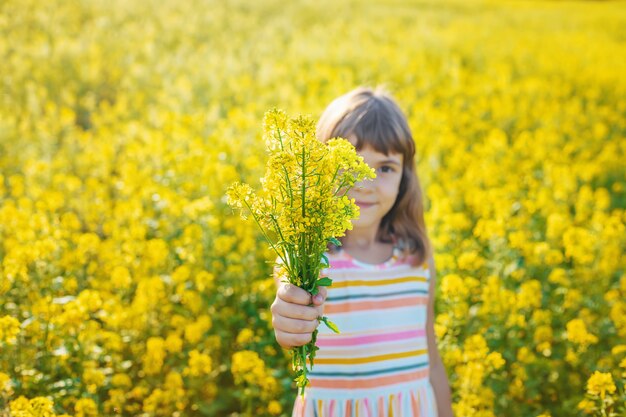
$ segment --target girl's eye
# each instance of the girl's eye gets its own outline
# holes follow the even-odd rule
[[[394,172],[394,168],[390,166],[388,166],[384,165],[386,166],[381,166],[379,169],[381,173],[387,173]]]

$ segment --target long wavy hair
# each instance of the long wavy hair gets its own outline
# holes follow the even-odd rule
[[[381,242],[392,243],[401,250],[404,256],[411,256],[413,264],[420,265],[426,262],[431,255],[431,247],[424,221],[423,195],[415,164],[415,144],[405,115],[388,92],[380,87],[374,89],[366,87],[359,87],[333,100],[324,111],[317,124],[317,138],[323,142],[336,137],[346,138],[355,136],[357,151],[368,145],[377,151],[387,155],[391,152],[403,154],[402,176],[396,201],[390,210],[381,221],[376,238]],[[336,248],[329,247],[333,252]]]

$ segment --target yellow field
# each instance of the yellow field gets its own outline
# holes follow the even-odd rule
[[[224,190],[236,179],[257,185],[266,160],[260,136],[263,113],[272,106],[317,117],[331,99],[359,85],[386,84],[408,114],[418,148],[419,174],[427,196],[427,224],[435,246],[438,280],[436,332],[451,383],[456,416],[569,416],[599,413],[601,402],[625,415],[626,358],[626,2],[426,1],[244,1],[2,0],[0,8],[0,416],[52,416],[51,412],[79,416],[288,416],[295,396],[287,354],[275,343],[268,308],[274,296],[270,252],[254,225],[241,220],[225,204]]]

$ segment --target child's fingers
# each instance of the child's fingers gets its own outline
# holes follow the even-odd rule
[[[316,319],[312,320],[308,320],[294,319],[275,314],[272,318],[272,324],[274,328],[280,330],[284,332],[295,334],[310,334],[318,327],[319,323]]]
[[[280,346],[287,349],[297,346],[301,346],[306,344],[310,342],[312,338],[312,334],[294,334],[281,331],[282,330],[274,329],[276,339]]]
[[[312,333],[319,325],[318,317],[323,316],[324,304],[327,294],[327,290],[323,287],[319,287],[319,293],[314,297],[306,291],[294,285],[287,283],[281,283],[277,291],[277,296],[271,306],[272,318],[272,322],[277,342],[284,348],[289,348],[297,346],[301,346],[309,343],[312,337]]]
[[[313,320],[319,316],[319,312],[317,308],[310,306],[305,306],[287,302],[278,297],[277,297],[272,305],[270,309],[273,315],[276,315],[294,319]]]
[[[287,302],[297,304],[303,305],[307,306],[311,304],[311,294],[305,290],[295,285],[288,283],[282,283],[277,292],[278,297]]]

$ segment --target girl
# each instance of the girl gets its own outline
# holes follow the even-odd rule
[[[336,136],[348,139],[368,164],[376,170],[376,179],[359,183],[348,193],[360,208],[360,216],[343,238],[341,247],[330,247],[327,254],[331,267],[325,272],[334,282],[327,292],[324,287],[315,298],[304,290],[276,279],[278,290],[271,308],[276,339],[285,348],[307,344],[318,324],[317,317],[326,314],[337,324],[342,334],[334,334],[324,326],[320,327],[316,343],[319,347],[304,398],[297,396],[292,417],[307,417],[452,416],[450,391],[446,373],[436,346],[434,319],[435,268],[423,216],[422,194],[414,163],[415,146],[405,116],[387,92],[360,87],[334,100],[322,114],[317,127],[318,138],[324,142]]]

